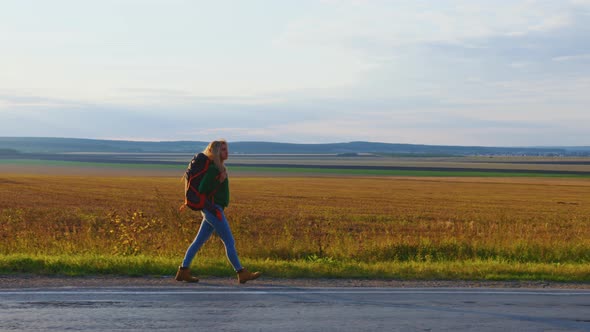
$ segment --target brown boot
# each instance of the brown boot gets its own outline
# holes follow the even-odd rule
[[[179,268],[175,277],[175,280],[179,281],[192,282],[198,282],[199,280],[198,278],[191,276],[190,269],[187,267],[180,267],[179,265]]]
[[[238,274],[238,282],[242,284],[248,282],[246,281],[257,279],[261,274],[261,272],[256,272],[252,273],[247,270],[246,268],[242,268],[237,274]]]

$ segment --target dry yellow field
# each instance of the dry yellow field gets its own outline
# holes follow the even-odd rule
[[[226,213],[233,229],[239,255],[248,258],[350,260],[369,262],[398,261],[453,261],[487,259],[509,262],[590,263],[590,179],[504,178],[450,178],[274,177],[236,177],[231,178],[231,203]],[[149,177],[34,175],[0,173],[0,254],[109,254],[121,256],[142,254],[165,257],[182,257],[187,246],[196,234],[200,220],[199,214],[191,211],[176,212],[182,201],[182,183],[179,177]],[[207,243],[199,256],[206,258],[224,257],[223,246],[216,239]]]

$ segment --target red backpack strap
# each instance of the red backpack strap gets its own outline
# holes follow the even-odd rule
[[[210,161],[208,158],[205,164],[205,165],[202,170],[195,174],[190,177],[189,178],[187,183],[191,184],[190,183],[194,178],[199,176],[206,172],[207,171],[209,167]]]
[[[195,178],[203,174],[208,170],[210,163],[210,159],[206,159],[203,169],[189,177],[187,173],[187,179],[185,188],[185,192],[189,190],[189,189],[194,192],[198,194],[199,194],[198,189],[191,186],[191,181]],[[186,207],[186,206],[190,205],[192,206],[185,195],[184,203],[179,207],[179,211],[182,212]]]

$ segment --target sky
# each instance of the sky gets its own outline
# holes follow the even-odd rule
[[[187,1],[173,0],[1,0],[0,5],[0,136],[61,137],[154,141],[208,141],[219,138],[235,141],[266,141],[300,143],[328,143],[358,141],[444,145],[517,146],[590,146],[590,0],[493,0],[374,1],[348,0]]]

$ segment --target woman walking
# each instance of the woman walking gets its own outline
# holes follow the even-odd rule
[[[244,283],[250,280],[254,280],[260,276],[260,272],[250,272],[245,268],[241,264],[238,257],[233,236],[227,220],[224,214],[224,208],[228,206],[229,202],[229,184],[228,175],[224,163],[228,158],[228,143],[224,140],[217,140],[211,142],[203,152],[210,160],[209,166],[199,186],[199,192],[209,195],[212,195],[213,207],[204,209],[200,212],[203,216],[200,228],[194,240],[187,250],[183,261],[177,272],[175,279],[178,281],[193,282],[198,282],[199,279],[191,275],[189,267],[194,257],[201,247],[210,237],[215,230],[224,244],[227,257],[237,274],[239,283]]]

